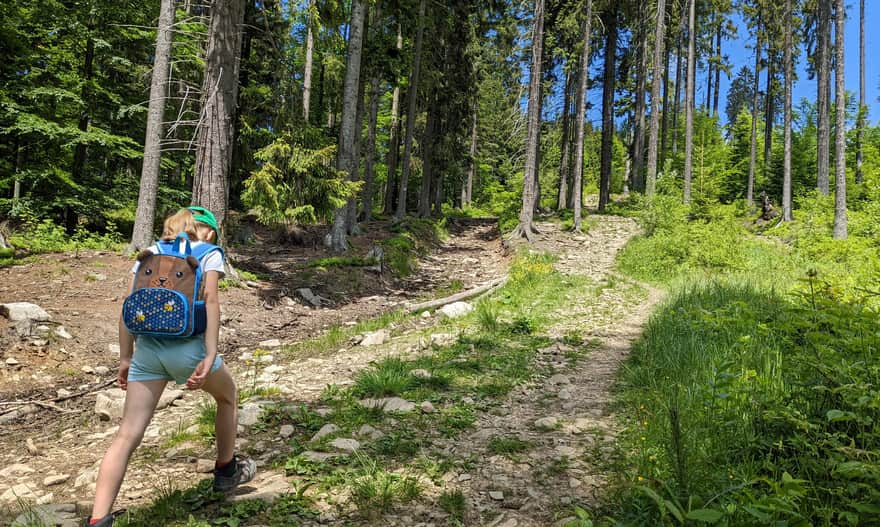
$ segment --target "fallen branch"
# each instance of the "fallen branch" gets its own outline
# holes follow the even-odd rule
[[[488,292],[505,284],[509,277],[505,277],[493,280],[478,287],[443,298],[415,304],[410,304],[403,309],[408,314],[420,311],[433,309],[459,301],[463,301]]]
[[[53,404],[82,396],[115,383],[117,379],[113,378],[79,392],[62,397],[58,397],[44,401],[30,400],[18,401],[0,402],[0,406],[12,406],[13,408],[0,412],[0,424],[4,424],[17,418],[26,415],[34,413],[41,408],[53,409],[62,413],[74,413],[75,411],[65,409]]]

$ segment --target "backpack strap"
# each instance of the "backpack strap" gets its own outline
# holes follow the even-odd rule
[[[184,233],[180,233],[175,239],[174,241],[168,241],[160,240],[155,243],[159,254],[168,254],[181,255],[184,257],[192,255],[192,248],[188,236]]]
[[[210,253],[216,251],[220,251],[221,257],[225,257],[225,253],[221,247],[205,242],[203,242],[198,244],[191,248],[191,254],[200,262]]]

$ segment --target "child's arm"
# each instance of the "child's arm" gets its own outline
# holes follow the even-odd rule
[[[207,271],[205,275],[204,299],[206,308],[207,320],[205,335],[206,356],[199,364],[196,369],[187,381],[187,389],[197,389],[201,387],[210,371],[218,353],[220,318],[219,287],[220,272],[214,271]]]
[[[121,389],[127,390],[127,378],[134,347],[134,336],[129,332],[124,323],[121,314],[120,316],[118,326],[120,357],[120,364],[117,376],[118,383]],[[132,277],[132,284],[133,286],[134,277]],[[130,285],[129,291],[132,289]]]

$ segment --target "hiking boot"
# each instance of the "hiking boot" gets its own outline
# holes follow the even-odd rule
[[[256,473],[256,464],[254,460],[247,458],[238,458],[238,456],[234,456],[232,462],[234,469],[230,475],[225,475],[220,472],[228,472],[219,468],[214,470],[214,475],[213,490],[216,492],[227,493],[233,490],[240,485],[248,482],[252,480]]]
[[[110,514],[100,519],[96,524],[91,524],[91,516],[87,519],[84,525],[87,527],[112,527],[114,519],[114,514]]]

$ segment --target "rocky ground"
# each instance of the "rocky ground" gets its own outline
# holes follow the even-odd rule
[[[598,285],[596,298],[573,298],[548,335],[554,339],[575,331],[593,342],[592,351],[574,364],[566,359],[567,347],[560,341],[540,351],[537,366],[547,374],[514,390],[499,406],[478,415],[475,427],[457,440],[433,446],[453,457],[472,459],[467,468],[444,474],[444,488],[461,490],[468,503],[464,524],[515,527],[556,524],[572,504],[594,503],[606,479],[593,460],[611,453],[616,426],[608,406],[614,373],[661,295],[638,286],[614,287],[613,261],[618,250],[638,231],[633,220],[597,215],[588,234],[573,236],[552,223],[539,224],[542,235],[532,248],[558,254],[557,268],[564,273],[587,276]],[[394,282],[364,274],[355,287],[332,276],[311,275],[306,282],[296,272],[302,251],[277,252],[260,261],[262,281],[249,288],[226,291],[224,323],[225,352],[243,387],[274,386],[291,406],[307,405],[320,411],[319,396],[328,384],[350,385],[353,375],[378,358],[428,352],[425,340],[445,341],[456,336],[430,330],[445,319],[438,314],[403,319],[384,330],[362,334],[331,353],[285,355],[275,347],[302,341],[332,326],[380,314],[405,301],[475,285],[505,274],[505,257],[493,227],[479,225],[460,228],[451,239],[423,262],[420,272],[406,282]],[[62,338],[52,324],[45,343],[10,337],[5,327],[4,358],[17,361],[3,370],[3,400],[49,400],[93,388],[114,376],[113,327],[123,283],[128,261],[109,254],[92,254],[75,259],[71,256],[46,258],[26,269],[5,269],[0,292],[4,299],[40,302],[73,338]],[[100,457],[116,430],[120,407],[118,391],[106,390],[53,403],[26,417],[0,425],[0,498],[10,508],[18,497],[54,506],[58,526],[87,509]],[[206,477],[211,467],[211,450],[206,444],[174,441],[194,430],[204,395],[170,389],[136,456],[116,504],[127,508],[150,502],[165,489],[188,487]],[[259,431],[259,415],[265,404],[255,397],[244,404],[240,414],[240,447],[254,454],[263,465],[259,477],[232,499],[272,498],[292,490],[297,483],[267,465],[280,452],[291,430]],[[443,525],[446,515],[427,497],[414,506],[379,519],[372,525]],[[485,455],[492,437],[514,437],[531,445],[523,456]],[[306,286],[333,303],[322,309],[306,308],[291,292]],[[336,509],[328,506],[313,525],[343,525],[336,495]],[[244,269],[256,253],[242,253],[237,260]],[[96,399],[102,399],[102,415],[95,414]],[[68,368],[66,381],[58,382],[62,368]],[[369,441],[369,429],[358,440]]]

